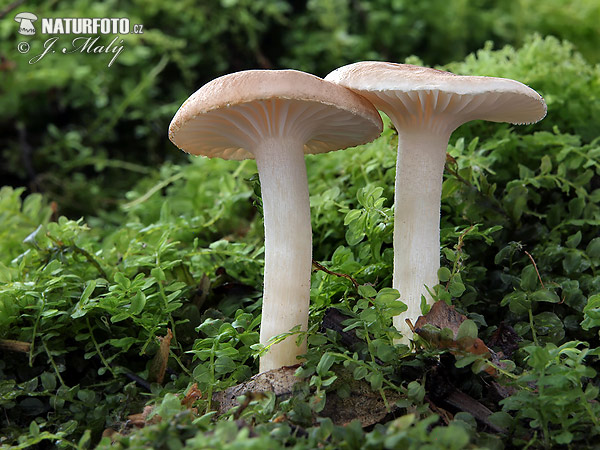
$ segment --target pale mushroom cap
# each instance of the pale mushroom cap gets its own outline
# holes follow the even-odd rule
[[[252,149],[262,140],[269,137],[286,137],[293,136],[303,140],[305,153],[320,153],[355,146],[369,142],[378,137],[382,130],[382,121],[377,111],[370,102],[349,90],[310,74],[293,70],[249,70],[226,75],[207,83],[186,100],[174,117],[169,128],[169,139],[186,153],[237,160],[253,158]]]
[[[23,12],[16,15],[14,19],[15,21],[20,22],[24,19],[32,21],[36,21],[38,18],[35,14],[27,12]]]
[[[537,92],[520,82],[508,79],[482,76],[461,76],[439,70],[411,65],[372,61],[366,61],[347,65],[337,69],[326,76],[325,80],[342,85],[366,97],[379,109],[402,123],[417,123],[445,118],[449,127],[453,129],[465,122],[476,119],[517,124],[535,123],[545,117],[547,109],[544,100]]]

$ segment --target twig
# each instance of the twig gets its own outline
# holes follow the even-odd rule
[[[532,263],[537,274],[539,280],[543,289],[546,289],[542,280],[539,272],[535,261],[530,253],[526,251],[523,252],[528,256]]]
[[[492,423],[489,419],[493,412],[484,405],[465,393],[457,389],[453,389],[442,401],[461,411],[469,413],[477,420],[486,426],[494,432],[503,434],[507,432],[507,430]]]
[[[473,186],[472,184],[460,175],[459,176],[458,171],[450,167],[448,163],[451,163],[458,167],[458,164],[456,160],[448,153],[447,152],[446,157],[445,170],[449,172],[452,175],[460,182],[467,186],[472,188]]]
[[[358,290],[359,286],[358,282],[353,278],[347,274],[339,273],[331,271],[313,259],[312,262],[313,266],[314,266],[319,270],[323,271],[327,274],[345,278],[351,281],[354,287]]]
[[[129,372],[125,372],[125,376],[133,381],[148,391],[152,391],[151,383],[148,382],[144,379],[133,373]]]
[[[183,172],[180,172],[160,182],[147,191],[146,193],[134,200],[121,206],[125,209],[128,209],[138,205],[144,202],[150,198],[153,194],[167,186],[172,183],[178,180],[184,176]]]
[[[0,339],[0,349],[8,351],[27,353],[29,352],[31,347],[31,343],[21,341],[4,339]]]
[[[449,425],[453,418],[452,414],[438,406],[427,396],[425,396],[424,400],[427,401],[432,412],[437,413],[445,424],[445,425]]]
[[[25,2],[25,0],[17,0],[7,6],[2,10],[0,12],[0,19],[1,19],[11,12],[13,10],[17,8]]]
[[[72,247],[75,252],[80,254],[84,256],[88,262],[92,264],[100,273],[104,279],[108,280],[108,278],[107,274],[96,259],[88,252],[85,250],[75,245],[72,245]]]

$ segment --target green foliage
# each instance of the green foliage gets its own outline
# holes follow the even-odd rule
[[[413,53],[429,64],[438,64],[460,59],[481,47],[485,41],[491,40],[500,45],[509,44],[520,47],[531,33],[551,35],[574,42],[579,50],[592,62],[599,61],[594,42],[597,38],[597,21],[600,16],[600,8],[595,0],[580,0],[569,2],[554,0],[541,4],[532,0],[522,0],[507,2],[491,2],[486,0],[445,2],[441,0],[433,0],[416,2],[393,0],[359,1],[339,0],[309,0],[294,20],[295,27],[284,38],[288,52],[282,59],[284,64],[322,75],[342,65],[361,60],[374,60],[403,61]]]
[[[529,36],[521,48],[517,49],[507,46],[497,51],[491,51],[494,45],[489,41],[484,48],[468,56],[465,61],[448,64],[445,69],[461,75],[482,75],[515,79],[533,88],[543,96],[548,106],[548,116],[551,120],[543,120],[535,127],[547,130],[557,127],[563,132],[578,134],[587,143],[598,136],[599,130],[597,123],[589,120],[590,114],[594,115],[600,112],[600,65],[590,66],[583,57],[575,51],[573,44],[560,41],[553,37]]]
[[[91,57],[6,72],[2,114],[18,125],[2,137],[5,162],[20,177],[28,170],[21,161],[28,144],[36,149],[37,186],[46,190],[44,196],[6,187],[0,190],[0,347],[0,445],[16,448],[37,446],[121,448],[413,448],[592,447],[599,438],[598,381],[600,282],[600,130],[590,118],[598,115],[598,70],[557,38],[523,37],[530,26],[510,3],[492,7],[471,29],[452,21],[453,38],[438,39],[450,16],[471,20],[486,2],[457,2],[425,22],[418,19],[433,2],[357,2],[355,10],[343,1],[310,2],[293,10],[286,2],[224,2],[187,8],[185,2],[169,5],[150,0],[134,18],[127,3],[77,1],[82,16],[110,16],[118,13],[145,24],[149,34],[132,42],[119,66],[101,70],[104,61]],[[434,63],[449,48],[475,49],[482,38],[524,39],[523,48],[484,49],[447,67],[458,73],[515,77],[541,91],[549,103],[549,116],[531,128],[479,122],[459,128],[452,136],[442,190],[440,283],[431,293],[468,317],[458,329],[459,338],[490,340],[511,325],[513,352],[490,344],[496,360],[479,355],[451,355],[448,350],[417,345],[414,351],[400,344],[391,318],[406,308],[391,285],[396,134],[387,121],[382,138],[359,148],[307,157],[315,259],[327,269],[312,272],[308,352],[297,374],[301,380],[290,397],[255,396],[218,418],[210,394],[247,380],[257,369],[259,315],[263,264],[263,231],[255,163],[200,159],[160,164],[165,154],[180,155],[166,142],[165,129],[178,104],[203,81],[259,58],[266,36],[273,36],[294,17],[301,26],[320,24],[301,44],[299,28],[288,32],[282,46],[295,44],[293,51],[269,54],[275,63],[311,64],[323,71],[354,58],[393,56],[394,45],[407,54],[427,43],[431,51],[418,54]],[[394,413],[365,431],[357,421],[341,427],[324,415],[332,398],[348,398],[357,384]],[[596,3],[581,1],[583,15],[568,6],[566,18],[551,17],[549,2],[535,18],[536,26],[586,40]],[[494,411],[488,420],[505,432],[496,432],[465,412],[442,416],[437,395],[446,388],[458,388]],[[164,382],[149,384],[160,343],[170,328],[172,333]],[[128,415],[141,412],[146,404],[162,419],[135,431],[127,429]],[[330,307],[346,316],[341,325],[352,341],[320,325]],[[3,54],[14,48],[14,24],[0,23]],[[70,16],[62,3],[43,3],[35,13]],[[195,383],[202,394],[192,410],[181,401]],[[500,404],[489,396],[490,385],[513,389]],[[55,198],[60,210],[94,213],[73,221],[56,213]],[[63,119],[43,120],[58,109],[68,108]],[[494,380],[479,369],[488,365],[498,373]],[[26,345],[27,351],[4,350],[15,342]],[[106,428],[124,433],[113,437],[100,437]],[[404,36],[386,23],[410,27]],[[517,4],[529,11],[535,3],[523,0]]]
[[[8,10],[0,22],[0,47],[3,94],[0,100],[0,176],[13,186],[27,186],[34,192],[44,191],[56,203],[59,211],[72,217],[96,215],[116,207],[123,191],[130,190],[139,178],[154,173],[155,167],[166,161],[182,162],[184,156],[165,139],[167,127],[175,111],[194,90],[217,76],[244,69],[259,68],[295,68],[323,76],[339,66],[359,60],[403,61],[415,54],[428,64],[443,64],[462,59],[491,40],[498,46],[531,44],[530,33],[570,40],[573,44],[538,43],[535,51],[516,52],[506,49],[490,62],[488,50],[479,55],[476,74],[511,75],[544,93],[562,131],[574,131],[587,140],[596,135],[586,118],[595,116],[598,109],[598,69],[585,64],[585,59],[572,54],[572,45],[590,62],[598,62],[596,37],[599,8],[596,0],[547,1],[542,5],[532,0],[504,2],[477,1],[327,0],[292,2],[281,0],[209,0],[198,4],[185,0],[167,3],[161,0],[57,1],[40,0]],[[41,17],[124,17],[145,27],[142,35],[122,35],[124,48],[112,66],[107,68],[110,54],[60,53],[60,46],[71,49],[70,36],[59,36],[56,52],[31,65],[29,60],[43,52],[46,35],[24,36],[17,34],[13,15],[29,10]],[[586,88],[587,105],[569,100],[571,94],[583,95]],[[32,46],[28,55],[17,52],[19,41]],[[476,66],[469,61],[465,67],[455,67],[458,73],[468,73]],[[109,36],[102,36],[99,44],[108,45]]]
[[[596,376],[596,371],[585,364],[586,357],[597,356],[599,351],[580,350],[581,343],[572,341],[559,346],[549,344],[545,346],[529,345],[522,349],[527,355],[526,360],[529,368],[518,377],[514,383],[519,389],[515,394],[501,402],[504,411],[515,411],[517,419],[528,421],[528,427],[540,434],[545,447],[585,442],[590,443],[594,442],[600,432],[600,406],[596,400],[600,389],[588,380]],[[524,434],[523,424],[519,424],[516,433]],[[514,444],[525,444],[524,440],[517,439]]]
[[[7,264],[18,254],[21,247],[21,241],[25,240],[39,225],[45,225],[51,217],[51,210],[41,195],[32,194],[22,200],[24,188],[15,189],[5,186],[0,189],[0,264]]]

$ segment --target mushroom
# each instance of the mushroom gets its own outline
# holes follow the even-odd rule
[[[35,28],[33,24],[38,18],[34,13],[23,12],[18,14],[14,18],[15,21],[20,23],[20,26],[18,32],[23,35],[35,35]]]
[[[312,235],[307,177],[304,153],[321,153],[366,143],[378,137],[382,129],[381,119],[376,109],[368,101],[347,89],[306,73],[292,70],[249,70],[220,77],[203,86],[182,105],[170,124],[169,139],[186,153],[237,160],[256,158],[262,194],[265,234],[265,258],[263,303],[260,342],[265,345],[272,337],[282,334],[299,325],[301,330],[307,330],[312,260]],[[306,341],[298,347],[291,335],[281,342],[273,345],[260,360],[260,372],[298,363],[297,356],[306,352]]]
[[[478,76],[460,76],[447,72],[405,64],[366,61],[344,66],[330,73],[325,79],[349,88],[370,100],[377,108],[388,115],[398,132],[398,150],[395,187],[394,252],[393,287],[397,289],[408,310],[394,318],[394,325],[403,335],[402,343],[408,343],[413,334],[405,319],[410,319],[414,324],[421,312],[421,299],[424,295],[428,305],[433,301],[427,290],[438,283],[437,273],[440,266],[440,208],[442,181],[449,135],[461,124],[476,119],[517,124],[536,123],[546,115],[546,104],[537,92],[515,80]]]

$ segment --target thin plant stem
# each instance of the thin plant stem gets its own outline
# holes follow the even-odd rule
[[[531,261],[533,265],[539,280],[543,290],[545,287],[538,270],[537,265],[535,261],[530,253],[526,251],[523,252],[528,256]]]
[[[170,351],[170,356],[177,362],[180,367],[188,376],[193,377],[193,373],[188,369],[185,366],[181,361],[179,357],[171,350]]]
[[[529,315],[529,318],[531,330],[532,332],[533,340],[536,346],[539,345],[537,338],[537,336],[535,330],[533,317],[532,310],[530,307],[528,311]]]
[[[89,330],[91,339],[98,354],[103,364],[109,371],[113,376],[114,377],[116,377],[116,374],[112,368],[104,357],[98,343],[97,342],[94,336],[92,328],[90,324],[89,319],[90,318],[86,317],[86,323]]]
[[[41,339],[42,345],[56,374],[61,384],[61,385],[66,387],[66,385],[64,381],[61,376],[57,366],[46,344],[43,339]]]
[[[39,323],[41,318],[41,314],[44,307],[45,302],[45,298],[43,296],[42,305],[42,306],[38,312],[35,323],[34,324],[31,341],[31,345],[29,351],[29,366],[33,368],[33,356],[35,345],[35,340]]]

